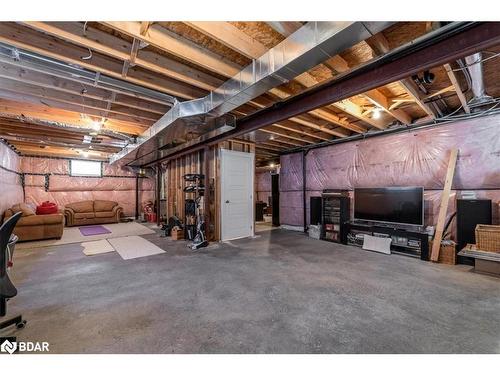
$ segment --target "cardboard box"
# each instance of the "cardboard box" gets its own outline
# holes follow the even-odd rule
[[[171,236],[173,240],[183,240],[184,238],[184,231],[181,229],[177,227],[174,227],[171,232]]]

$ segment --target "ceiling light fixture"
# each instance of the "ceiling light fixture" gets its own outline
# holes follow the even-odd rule
[[[270,163],[269,166],[270,168],[274,168],[275,166],[275,164],[274,163]]]
[[[377,107],[373,109],[372,114],[372,118],[375,119],[379,119],[381,116],[381,109]]]

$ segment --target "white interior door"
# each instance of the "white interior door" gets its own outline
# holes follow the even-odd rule
[[[253,207],[254,181],[254,153],[249,153],[225,150],[221,150],[221,162],[220,166],[221,170],[221,240],[228,240],[252,236],[254,235],[254,211]]]

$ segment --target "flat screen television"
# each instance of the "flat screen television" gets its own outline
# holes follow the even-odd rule
[[[387,187],[383,188],[354,188],[354,219],[358,220],[411,225],[424,226],[424,220],[423,187]]]

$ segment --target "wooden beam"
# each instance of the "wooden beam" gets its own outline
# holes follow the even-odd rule
[[[156,120],[147,120],[120,114],[110,113],[105,110],[107,109],[96,109],[89,106],[83,106],[79,104],[70,103],[66,101],[62,101],[45,97],[36,96],[31,94],[19,93],[1,89],[0,87],[0,97],[5,99],[17,101],[17,102],[30,103],[48,108],[59,109],[85,114],[89,116],[103,117],[114,120],[130,123],[131,126],[136,125],[141,125],[144,127],[150,127]]]
[[[34,119],[36,121],[44,121],[64,123],[74,126],[87,128],[91,125],[88,119],[82,118],[79,112],[50,108],[30,103],[24,103],[0,98],[0,117],[13,118],[19,119],[20,118]],[[132,123],[108,119],[104,125],[104,128],[112,131],[137,135],[141,134],[146,128],[145,126],[140,126],[135,123]]]
[[[283,125],[283,122],[281,123],[274,124],[275,127],[281,128],[285,130],[297,133],[302,135],[307,136],[321,140],[331,140],[331,138],[316,135],[316,134],[299,129],[292,123],[293,124],[288,123],[287,125]]]
[[[52,156],[61,157],[84,158],[81,153],[77,150],[73,150],[67,147],[49,146],[42,148],[38,146],[24,145],[13,141],[12,143],[21,154],[21,155],[32,156],[32,155],[39,156]],[[87,159],[92,160],[108,160],[108,154],[106,153],[90,151],[85,150],[90,153]]]
[[[270,130],[266,128],[259,129],[259,131],[266,133],[271,134],[271,138],[269,138],[269,140],[297,147],[303,146],[308,143],[306,142],[301,139],[298,141],[291,139],[287,136],[272,130]]]
[[[299,116],[288,119],[298,124],[303,125],[316,130],[320,131],[324,133],[338,137],[345,137],[349,135],[349,133],[345,131],[346,127],[336,128],[332,128],[326,124],[328,124],[331,122],[325,119],[325,123],[319,124],[320,120],[319,122],[316,118],[314,121],[306,119],[305,116]],[[321,110],[320,113],[324,113]]]
[[[69,22],[25,22],[25,24],[35,29],[90,49],[125,62],[130,59],[133,44],[125,40],[102,31],[91,27],[87,28],[85,34],[83,34],[81,24]],[[134,62],[135,65],[205,90],[212,90],[221,85],[223,81],[198,69],[189,66],[178,61],[158,54],[150,51],[142,51],[137,52]],[[141,47],[139,42],[137,48]],[[139,41],[139,39],[133,39]]]
[[[233,63],[227,64],[223,58],[190,42],[178,36],[176,40],[171,40],[176,35],[162,28],[155,24],[149,31],[146,36],[141,36],[144,41],[186,60],[204,67],[217,73],[230,77],[234,75],[242,68]],[[264,45],[253,39],[235,27],[229,24],[222,23],[218,26],[213,23],[204,23],[202,26],[199,22],[196,27],[211,38],[214,38],[228,47],[237,50],[249,57],[254,58],[260,57],[267,49]],[[137,33],[137,23],[131,22],[105,22],[105,24],[129,35],[135,38],[141,38]],[[289,94],[278,88],[275,88],[269,91],[281,98],[287,98]],[[315,111],[322,115],[324,120],[328,118],[328,114],[319,109]],[[334,123],[340,126],[345,127],[346,120]],[[245,40],[247,43],[237,44],[240,40]],[[352,111],[352,113],[358,114],[362,110]],[[346,108],[351,111],[354,104]],[[230,32],[225,32],[225,30],[230,30]],[[372,120],[367,119],[368,123]]]
[[[262,44],[258,42],[250,36],[228,22],[208,21],[203,21],[201,22],[184,22],[189,26],[217,41],[229,47],[239,53],[251,59],[261,56],[266,53],[268,49]]]
[[[436,119],[437,115],[436,111],[430,106],[424,102],[425,95],[420,91],[414,82],[407,78],[399,81],[398,82],[403,88],[406,92],[414,101],[427,115],[431,117],[431,119]]]
[[[450,194],[452,186],[455,169],[458,153],[458,149],[451,149],[446,176],[443,191],[441,197],[441,202],[433,243],[431,255],[431,261],[438,261],[439,257],[441,242],[443,235]]]
[[[0,138],[6,139],[10,142],[16,142],[16,144],[20,144],[36,146],[58,146],[79,149],[86,150],[90,149],[96,151],[108,154],[118,152],[121,148],[116,147],[112,147],[108,145],[102,145],[91,143],[88,144],[73,142],[58,141],[41,138],[34,138],[23,136],[14,136],[4,133],[0,131]]]
[[[469,105],[468,106],[467,100],[460,86],[460,84],[457,77],[450,64],[445,64],[444,67],[457,95],[463,108],[466,113],[471,113]]]
[[[432,107],[423,102],[423,95],[418,89],[415,84],[408,79],[399,80],[398,83],[425,113],[432,118],[436,118],[437,114]],[[381,55],[386,53],[390,51],[390,46],[388,41],[382,33],[378,33],[367,39],[366,42],[370,47],[375,55]]]
[[[84,85],[76,77],[74,80],[62,78],[58,76],[27,69],[13,64],[0,61],[0,77],[9,79],[13,81],[26,83],[37,87],[57,90],[59,92],[71,95],[79,95],[83,97],[103,101],[109,101],[112,97],[113,93],[117,94],[114,103],[122,106],[140,110],[149,113],[162,115],[168,111],[169,107],[164,105],[121,94],[119,91],[110,91],[89,85]]]
[[[147,32],[152,23],[153,22],[147,21],[142,21],[140,27],[139,34],[145,36]]]
[[[382,109],[395,118],[404,124],[409,124],[413,121],[407,113],[402,110],[394,110],[390,109],[389,99],[381,92],[377,88],[369,91],[362,94],[363,98],[364,97],[376,106]],[[338,55],[326,60],[324,65],[325,65],[334,71],[339,74],[347,72],[350,68],[348,62]],[[377,126],[376,124],[373,126]]]
[[[409,125],[412,121],[412,119],[404,110],[400,109],[391,109],[389,99],[378,90],[376,88],[375,90],[371,90],[362,94],[363,98],[364,97],[377,107],[382,109],[391,115],[398,120],[403,124]]]
[[[281,151],[285,150],[289,148],[288,146],[285,146],[281,144],[278,143],[280,142],[277,142],[269,140],[270,141],[263,142],[259,142],[257,143],[269,146],[276,148],[276,149]]]
[[[25,131],[29,129],[47,134],[63,135],[66,137],[73,137],[82,139],[83,135],[88,135],[96,131],[94,126],[92,124],[82,125],[75,125],[67,123],[41,120],[23,116],[18,118],[12,117],[0,117],[0,127],[4,128],[13,127],[14,130]],[[111,130],[102,127],[97,138],[98,139],[107,139],[111,140],[118,145],[122,146],[132,138],[135,134],[128,134]]]
[[[265,150],[263,151],[269,154],[275,155],[279,155],[280,153],[280,151],[275,149],[275,148],[270,147],[262,144],[258,144],[254,147],[258,150]]]
[[[267,132],[282,136],[290,139],[305,143],[312,144],[316,143],[316,141],[304,136],[297,136],[293,134],[289,134],[292,132],[276,127],[275,123],[274,124],[264,130],[268,131]]]
[[[110,22],[101,22],[105,25],[130,36],[141,40],[182,59],[216,73],[221,74],[227,77],[231,77],[238,73],[241,67],[225,58],[206,49],[191,41],[176,34],[157,24],[151,26],[145,35],[140,35],[140,22],[112,21]]]
[[[82,60],[82,56],[88,56],[88,49],[60,40],[50,37],[26,27],[8,22],[0,23],[0,41],[20,48],[69,63],[78,65],[84,68],[116,78],[122,79],[122,63],[113,58],[107,57],[94,52],[91,60]],[[150,74],[143,71],[133,69],[129,69],[126,80],[142,86],[183,98],[190,99],[203,96],[207,93],[191,86],[187,86],[180,82],[164,76]],[[154,101],[153,97],[146,100]]]
[[[333,119],[334,120],[340,122],[343,120],[323,110],[319,110],[319,115],[323,114],[325,118],[322,119],[327,123],[320,124],[317,118],[310,116],[306,114],[287,119],[300,125],[306,126],[316,130],[319,130],[326,134],[333,135],[339,137],[345,137],[351,134],[344,127],[349,126],[347,120],[342,128],[331,128],[329,125]],[[247,103],[247,105],[256,107],[260,109],[265,108],[273,103],[271,102],[267,103],[263,103],[264,96],[262,96]],[[284,94],[283,97],[287,97]]]
[[[102,116],[114,118],[113,114],[110,117],[109,113],[119,115],[118,119],[140,123],[144,120],[149,122],[158,120],[161,116],[138,110],[131,108],[124,110],[117,110],[108,108],[113,96],[107,101],[97,100],[84,97],[80,95],[74,95],[51,89],[36,86],[3,78],[0,78],[0,92],[7,91],[13,93],[29,95],[42,99],[53,100],[60,103],[69,104],[81,112],[85,112],[86,109],[104,111]]]
[[[435,92],[431,94],[429,94],[423,99],[427,100],[434,97],[442,94],[447,92],[454,91],[455,89],[453,85],[450,85]]]

